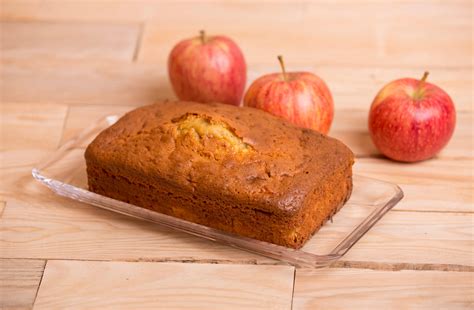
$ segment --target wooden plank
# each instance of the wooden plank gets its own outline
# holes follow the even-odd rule
[[[24,0],[20,1],[16,0],[1,0],[0,21],[14,21],[23,20],[27,21],[32,19],[36,14],[40,8],[42,0]]]
[[[399,210],[455,212],[473,212],[474,198],[472,193],[474,192],[473,173],[473,159],[435,159],[413,164],[400,163],[391,161],[387,159],[367,158],[358,158],[354,167],[354,173],[379,179],[398,184],[404,192],[405,198],[394,209]]]
[[[417,185],[413,184],[400,184],[399,184],[404,192],[405,197],[395,208],[395,210],[406,210],[426,212],[430,211],[443,212],[473,212],[474,208],[473,204],[474,200],[473,195],[474,188],[472,183],[467,183],[464,185],[436,185],[432,184],[428,185],[421,184]]]
[[[39,287],[45,264],[45,261],[41,260],[14,259],[0,259],[0,309],[31,309],[35,299],[37,291]]]
[[[324,17],[330,24],[330,19],[336,18],[346,20],[348,28],[352,28],[356,24],[369,24],[370,32],[362,32],[361,41],[354,37],[341,37],[342,40],[351,41],[355,44],[351,48],[369,38],[372,48],[368,54],[360,53],[358,58],[358,63],[372,62],[382,65],[406,65],[423,66],[429,69],[448,66],[463,67],[472,65],[472,48],[468,43],[471,32],[472,14],[469,10],[471,6],[467,3],[427,2],[422,3],[414,1],[410,2],[393,4],[388,2],[379,2],[366,5],[362,4],[354,4],[355,8],[349,14],[344,11],[337,13],[332,11],[330,16],[316,4],[308,8],[308,18],[312,21],[316,18],[320,18],[319,24],[323,27]],[[335,55],[327,55],[328,59],[338,55],[352,57],[352,50],[341,51],[336,44],[331,51],[336,51]],[[344,36],[349,34],[340,28],[330,32],[332,38],[340,33]],[[403,24],[399,21],[406,18],[412,22]],[[354,20],[348,20],[348,15]],[[410,27],[415,24],[418,27]],[[334,42],[338,42],[333,38]]]
[[[130,111],[137,107],[127,105],[70,105],[68,116],[66,120],[61,141],[63,143],[72,138],[83,130],[85,125],[89,121],[93,120],[97,120],[103,117],[110,115],[122,115],[129,111]]]
[[[0,151],[0,171],[3,171],[5,169],[10,169],[20,168],[20,172],[22,167],[33,167],[36,163],[40,162],[49,156],[54,150],[54,148],[49,149],[26,149],[10,150]]]
[[[30,7],[6,0],[1,17],[3,20],[50,21],[93,21],[148,22],[140,55],[143,60],[153,59],[162,63],[167,53],[169,44],[197,32],[198,25],[212,32],[218,31],[236,38],[246,53],[249,63],[273,63],[272,55],[283,53],[290,58],[305,64],[312,63],[350,64],[407,65],[435,67],[451,66],[456,67],[470,66],[472,50],[470,44],[471,13],[469,1],[444,2],[432,1],[400,1],[394,2],[364,1],[316,1],[312,3],[227,2],[221,3],[198,1],[194,3],[184,2],[135,2],[121,1],[112,3],[105,1],[74,1],[68,2],[48,0],[39,3],[33,2]],[[412,23],[398,23],[404,17]]]
[[[378,52],[381,60],[394,64],[416,63],[431,66],[429,67],[444,66],[472,67],[472,45],[468,43],[469,37],[472,41],[472,4],[464,3],[455,4],[446,2],[439,5],[434,5],[426,3],[406,3],[394,7],[389,4],[375,13],[381,24],[377,31],[378,38],[382,40],[378,45],[382,47]],[[408,18],[415,23],[416,27],[411,26],[415,24],[399,22],[404,18]]]
[[[0,159],[0,172],[2,176],[0,180],[0,199],[7,201],[12,198],[21,197],[27,197],[38,192],[35,186],[29,186],[33,180],[31,176],[31,170],[35,164],[43,160],[58,147],[67,114],[68,108],[66,105],[48,103],[38,104],[31,104],[6,102],[2,102],[2,115]]]
[[[159,99],[173,98],[174,97],[167,78],[167,74],[159,67],[148,65],[135,65],[131,63],[103,61],[99,62],[89,61],[78,62],[50,61],[39,61],[33,60],[28,62],[20,61],[11,61],[0,63],[0,83],[2,87],[2,101],[35,103],[40,104],[45,102],[91,104],[104,104],[113,105],[120,104],[141,105],[151,103]],[[28,92],[24,90],[25,85],[32,85]]]
[[[331,268],[318,270],[296,269],[295,288],[293,302],[293,309],[403,309],[472,309],[474,301],[473,272],[414,271],[412,270],[394,271],[367,270],[361,269],[337,269]]]
[[[173,17],[186,19],[190,17],[199,18],[194,12],[198,12],[201,16],[200,22],[210,18],[220,18],[223,23],[227,22],[226,17],[231,18],[233,22],[239,22],[242,13],[253,11],[264,10],[267,14],[255,14],[247,16],[253,22],[257,22],[264,16],[268,21],[268,16],[273,16],[273,21],[286,20],[299,21],[305,5],[298,3],[271,2],[267,3],[257,3],[253,1],[223,2],[218,3],[210,1],[129,1],[125,0],[111,2],[107,1],[63,1],[51,0],[32,2],[35,0],[22,0],[29,5],[23,5],[14,0],[4,0],[4,5],[0,14],[0,19],[18,21],[95,21],[118,22],[143,22],[149,20],[163,19],[170,21]],[[229,12],[238,13],[233,19]]]
[[[80,309],[98,308],[103,309],[154,309],[158,308],[173,309],[205,309],[210,308],[223,309],[291,309],[294,268],[289,266],[262,266],[156,263],[91,262],[85,261],[48,261],[35,305],[35,309],[69,308]]]
[[[42,159],[49,153],[57,148],[61,136],[64,123],[67,112],[67,106],[48,103],[40,104],[2,103],[2,113],[1,117],[2,125],[0,130],[1,134],[0,153],[0,169],[25,166],[29,166]],[[7,182],[4,178],[0,183]]]
[[[44,103],[40,105],[36,104],[7,103],[2,102],[2,114],[1,119],[2,123],[1,132],[1,150],[35,149],[48,148],[46,149],[56,148],[62,133],[62,129],[68,106],[48,103]]]
[[[364,236],[345,256],[343,260],[354,261],[365,261],[389,263],[443,264],[474,266],[474,262],[471,250],[474,246],[472,226],[474,215],[466,213],[439,213],[399,211],[389,213]]]
[[[242,48],[249,64],[274,64],[276,55],[283,54],[294,63],[305,64],[371,65],[394,66],[424,66],[430,69],[438,67],[460,67],[471,66],[472,49],[470,45],[471,31],[471,16],[469,3],[402,3],[357,1],[359,2],[335,3],[327,2],[287,8],[287,16],[300,16],[300,20],[282,19],[275,22],[273,14],[257,15],[255,11],[266,11],[267,4],[240,5],[240,10],[234,10],[231,15],[219,13],[219,5],[207,8],[196,7],[183,14],[157,14],[156,18],[146,24],[140,51],[140,60],[164,63],[171,48],[180,39],[189,37],[198,32],[196,24],[212,33],[217,32],[228,35],[236,40]],[[399,23],[402,18],[408,18],[412,23]],[[245,20],[245,25],[239,22]]]
[[[290,0],[265,0],[261,1],[247,0],[216,2],[199,0],[183,1],[162,0],[156,1],[129,1],[125,0],[113,1],[99,1],[77,0],[64,2],[60,0],[3,0],[0,15],[0,19],[12,21],[101,21],[140,22],[160,18],[171,18],[167,13],[177,13],[186,14],[192,4],[199,5],[196,9],[202,8],[202,16],[207,16],[206,12],[211,11],[214,15],[229,16],[228,12],[242,11],[254,13],[244,17],[267,18],[274,15],[276,20],[283,19],[293,12],[303,14],[308,6],[300,4]],[[442,10],[449,5],[456,7],[462,6],[466,7],[470,4],[470,0],[456,0],[446,3],[429,0],[394,0],[392,4],[400,6],[407,3],[424,5],[424,11],[431,10]],[[320,6],[337,5],[344,7],[355,3],[363,5],[378,3],[372,0],[360,0],[356,2],[345,0],[330,1],[324,0],[311,0],[303,2]],[[264,16],[255,13],[260,11],[269,12]]]
[[[63,198],[55,197],[44,187],[36,183],[29,186],[37,185],[35,193],[29,190],[22,196],[16,194],[15,199],[8,202],[0,222],[0,233],[3,237],[0,241],[0,257],[11,258],[81,259],[94,260],[147,261],[202,261],[251,264],[260,263],[264,264],[275,263],[275,261],[183,233],[175,232],[155,224],[133,219]]]
[[[0,82],[3,86],[2,100],[13,102],[43,103],[45,102],[110,105],[139,105],[148,104],[160,99],[174,99],[175,97],[168,80],[165,62],[159,64],[143,63],[103,62],[85,61],[78,63],[55,61],[38,61],[32,60],[27,62],[11,61],[0,63]],[[371,102],[382,86],[393,80],[404,77],[421,77],[422,68],[345,67],[331,66],[300,66],[292,65],[289,59],[288,70],[307,70],[316,73],[326,80],[334,96],[337,117],[338,111],[342,109],[356,109],[368,112]],[[430,81],[445,89],[453,98],[458,111],[472,111],[471,86],[473,81],[470,69],[435,69],[430,76]],[[276,65],[251,67],[249,71],[249,83],[262,74],[278,71],[276,60],[271,56]],[[24,92],[24,85],[32,85],[28,92]]]
[[[275,261],[224,246],[181,233],[173,232],[153,224],[132,219],[61,198],[43,197],[36,192],[34,202],[9,201],[4,211],[0,225],[2,256],[8,258],[71,259],[138,261],[142,260],[165,261],[180,261],[195,260],[267,264]],[[398,211],[389,213],[365,236],[354,246],[344,259],[352,261],[366,261],[392,263],[449,264],[470,266],[474,265],[471,249],[474,245],[472,234],[473,213],[442,213]],[[354,223],[342,223],[335,221],[332,225],[346,231],[351,230],[346,226]],[[338,238],[330,235],[326,238]],[[313,251],[310,246],[307,251]]]
[[[44,186],[40,186],[38,182],[32,178],[32,169],[39,162],[38,159],[29,157],[26,155],[30,150],[22,150],[22,158],[25,158],[30,163],[14,165],[9,167],[3,167],[0,171],[2,177],[0,181],[0,200],[10,202],[11,200],[28,201],[43,203],[49,199],[56,198],[54,194]],[[42,157],[39,159],[43,160],[48,157],[51,151],[45,151],[46,157]]]
[[[438,160],[434,159],[410,164],[392,161],[388,159],[370,158],[358,158],[354,167],[355,173],[368,176],[377,177],[380,179],[400,184],[421,185],[425,186],[434,185],[457,186],[468,186],[473,177],[472,170],[474,158],[464,159],[450,159]]]
[[[134,24],[78,23],[4,22],[0,24],[0,34],[2,41],[0,50],[3,60],[16,59],[22,60],[39,59],[51,59],[80,60],[84,59],[123,60],[128,61],[133,59],[140,30],[140,25]]]

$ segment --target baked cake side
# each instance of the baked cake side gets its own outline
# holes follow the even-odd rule
[[[187,102],[164,102],[134,110],[103,132],[90,144],[85,153],[89,188],[96,193],[190,221],[256,239],[295,248],[301,247],[315,231],[325,223],[349,197],[352,187],[351,169],[353,162],[352,152],[340,142],[310,130],[297,128],[264,112],[250,108],[240,108],[218,104],[209,105]]]

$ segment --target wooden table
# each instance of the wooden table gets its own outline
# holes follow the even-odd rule
[[[473,148],[472,1],[397,0],[381,2],[368,0],[352,1],[269,2],[251,1],[222,2],[110,1],[3,0],[0,7],[1,29],[1,113],[2,117],[0,211],[0,301],[4,308],[60,309],[69,307],[95,309],[117,308],[216,309],[239,308],[311,309],[364,308],[472,308],[474,303],[473,214]],[[107,114],[118,113],[164,98],[174,98],[166,74],[166,60],[171,47],[180,39],[195,35],[202,28],[211,33],[227,34],[239,43],[247,59],[250,82],[261,74],[279,70],[275,55],[284,54],[289,70],[311,70],[327,80],[335,99],[336,113],[331,135],[341,139],[358,155],[354,172],[401,184],[406,197],[339,262],[329,268],[317,270],[297,269],[271,260],[99,210],[93,207],[57,197],[31,179],[30,170],[37,162],[95,119]],[[458,114],[457,128],[449,145],[435,159],[415,164],[394,163],[380,156],[370,141],[366,125],[369,106],[377,91],[387,82],[402,77],[420,77],[425,69],[431,72],[429,79],[446,90],[455,102]]]

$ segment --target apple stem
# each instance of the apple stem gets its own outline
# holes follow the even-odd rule
[[[285,68],[285,66],[283,58],[281,55],[278,55],[277,57],[281,67],[283,77],[284,81],[286,81],[287,83],[288,80]]]
[[[201,43],[204,44],[206,43],[206,34],[204,30],[200,30],[200,35]]]
[[[426,70],[423,75],[423,76],[418,84],[418,85],[414,93],[414,99],[417,100],[421,99],[423,94],[422,92],[422,88],[424,85],[429,74],[428,70],[427,72]]]
[[[429,72],[427,71],[425,71],[423,76],[420,81],[420,83],[422,86],[425,82],[429,74]]]

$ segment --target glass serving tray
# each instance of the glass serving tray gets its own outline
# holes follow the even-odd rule
[[[132,205],[91,192],[87,190],[87,179],[84,155],[85,148],[101,131],[117,121],[118,116],[113,115],[102,118],[74,138],[64,144],[44,162],[33,169],[32,173],[34,178],[42,183],[59,195],[132,217],[156,223],[163,226],[228,245],[237,248],[286,262],[296,266],[317,268],[327,266],[341,257],[378,221],[395,205],[402,199],[403,193],[397,185],[366,177],[356,175],[353,179],[353,194],[344,207],[309,240],[302,249],[297,250],[224,232],[216,229],[193,223]]]

